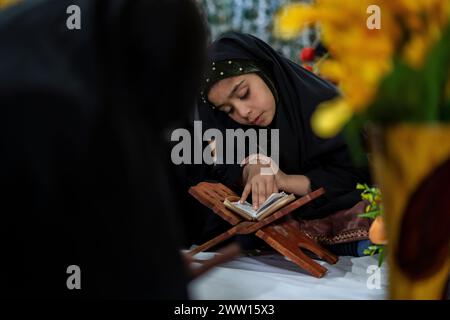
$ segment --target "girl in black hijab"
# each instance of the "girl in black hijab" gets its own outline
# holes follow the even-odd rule
[[[210,178],[218,180],[237,190],[244,190],[241,201],[251,192],[254,206],[258,207],[271,193],[280,190],[294,193],[301,196],[312,190],[322,187],[326,188],[326,195],[298,212],[301,217],[310,219],[324,217],[338,210],[349,208],[361,200],[359,192],[355,189],[357,182],[366,182],[369,178],[367,168],[357,168],[353,165],[348,148],[342,136],[326,139],[319,138],[313,133],[310,123],[310,119],[317,106],[322,102],[334,98],[338,93],[334,86],[291,61],[283,57],[263,41],[251,35],[233,32],[223,35],[209,47],[209,60],[198,110],[203,129],[216,128],[223,132],[227,129],[248,128],[258,128],[279,129],[279,171],[274,175],[260,175],[261,164],[248,164],[243,167],[239,164],[217,164],[212,167]]]

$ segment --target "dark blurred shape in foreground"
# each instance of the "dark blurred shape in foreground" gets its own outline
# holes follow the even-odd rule
[[[172,122],[179,120],[194,103],[205,44],[205,30],[194,2],[187,0],[130,1],[118,0],[47,0],[25,2],[0,13],[0,183],[3,190],[0,201],[0,213],[2,295],[7,297],[66,298],[185,298],[187,276],[177,250],[180,242],[175,194],[171,188],[170,155],[162,135]],[[81,10],[81,30],[70,30],[66,28],[67,8],[77,4]],[[67,290],[68,265],[78,265],[81,269],[81,290]]]

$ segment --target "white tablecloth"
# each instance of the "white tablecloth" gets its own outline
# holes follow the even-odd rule
[[[369,265],[377,266],[377,256],[369,257],[341,257],[336,265],[330,265],[322,261],[317,261],[330,271],[321,279],[314,278],[280,255],[276,254],[270,254],[253,257],[242,256],[220,266],[216,267],[201,277],[191,282],[189,286],[190,295],[192,299],[216,299],[220,300],[233,299],[348,299],[386,299],[387,279],[386,260],[380,270]],[[206,252],[195,256],[199,259],[209,259],[215,254]]]

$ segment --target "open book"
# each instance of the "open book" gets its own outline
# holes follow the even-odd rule
[[[250,221],[261,220],[280,209],[289,203],[296,199],[293,193],[288,195],[284,192],[271,194],[261,206],[256,210],[253,209],[251,204],[246,201],[243,203],[239,203],[239,197],[229,197],[225,199],[224,204],[227,208],[237,213],[244,218]]]

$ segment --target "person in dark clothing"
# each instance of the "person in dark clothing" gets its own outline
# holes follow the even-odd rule
[[[179,252],[182,236],[177,195],[173,187],[176,178],[170,168],[170,151],[167,142],[167,130],[187,112],[187,108],[193,105],[198,91],[206,45],[206,32],[196,4],[189,0],[132,1],[120,0],[27,0],[0,13],[0,182],[2,189],[0,208],[2,219],[0,225],[2,260],[2,296],[52,298],[127,298],[180,299],[187,298],[187,273]],[[66,26],[66,8],[76,4],[81,10],[81,30],[69,30]],[[81,288],[71,290],[67,287],[68,269],[73,264],[81,269]]]
[[[324,216],[334,211],[347,208],[360,200],[359,191],[355,190],[357,182],[365,182],[369,178],[367,167],[359,168],[354,166],[346,143],[341,135],[328,139],[321,139],[313,133],[310,123],[311,116],[318,105],[337,96],[337,91],[334,86],[289,60],[281,56],[268,45],[252,35],[232,32],[222,36],[209,47],[209,67],[205,76],[202,96],[198,108],[204,128],[218,128],[223,131],[229,128],[263,128],[279,130],[279,173],[267,179],[277,180],[278,175],[288,178],[280,185],[299,196],[322,186],[327,190],[326,196],[316,203],[314,213],[302,213],[303,218],[311,215],[315,217]],[[245,179],[247,165],[243,167],[238,164],[215,164],[213,171],[227,185],[243,187],[259,174],[254,174]],[[256,186],[266,187],[262,199],[256,198],[259,204],[277,188],[278,180],[268,184],[250,184],[250,192]]]
[[[351,158],[348,146],[341,135],[326,139],[319,138],[312,130],[310,122],[311,117],[317,106],[322,102],[332,99],[338,95],[337,89],[331,84],[282,56],[261,40],[251,35],[234,32],[230,32],[218,38],[209,48],[208,63],[197,108],[204,130],[211,128],[218,128],[226,139],[226,129],[279,129],[279,170],[270,175],[261,174],[262,163],[247,164],[243,166],[239,163],[217,163],[211,167],[211,175],[207,178],[217,180],[242,193],[241,200],[245,200],[251,192],[254,208],[259,207],[270,194],[281,190],[301,196],[320,187],[325,187],[326,194],[308,205],[296,211],[295,215],[303,219],[316,219],[325,217],[337,211],[350,208],[360,201],[360,191],[356,189],[356,184],[370,181],[368,167],[356,167]],[[248,143],[244,155],[249,156]],[[268,150],[260,147],[258,141],[258,149]],[[225,159],[225,154],[218,157]]]

